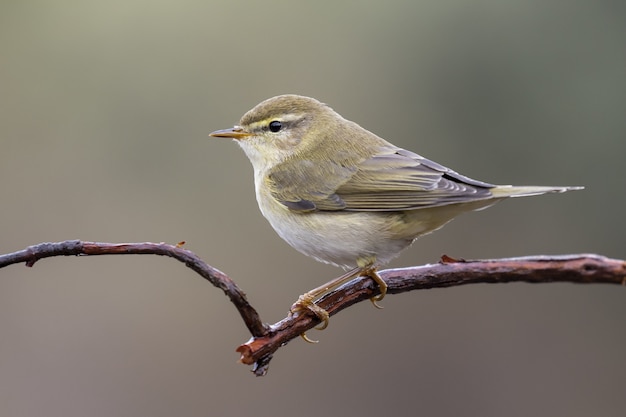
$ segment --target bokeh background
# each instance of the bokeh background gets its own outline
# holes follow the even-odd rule
[[[626,152],[626,3],[611,0],[577,1],[526,0],[338,2],[146,1],[3,1],[0,5],[0,253],[12,252],[38,242],[68,240],[181,242],[240,284],[267,323],[281,319],[297,296],[341,272],[296,253],[276,236],[255,206],[251,167],[236,143],[206,137],[210,131],[233,126],[244,112],[262,100],[284,92],[314,96],[382,137],[478,179],[499,183],[587,186],[586,191],[503,202],[489,210],[460,217],[442,230],[419,241],[392,265],[405,266],[436,262],[441,254],[467,258],[591,252],[624,259],[626,187],[623,163]],[[479,285],[388,296],[382,312],[363,302],[333,318],[327,331],[310,333],[322,342],[312,346],[297,339],[278,352],[266,377],[256,378],[237,362],[236,346],[249,338],[245,328],[224,295],[176,261],[152,256],[43,259],[33,269],[17,265],[0,270],[0,415],[9,417],[58,416],[308,416],[331,415],[394,416],[623,416],[626,409],[626,291],[619,286],[556,284]]]

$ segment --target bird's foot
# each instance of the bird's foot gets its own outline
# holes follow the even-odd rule
[[[314,313],[321,323],[320,325],[315,328],[318,330],[324,330],[328,326],[329,322],[329,314],[327,311],[315,304],[315,294],[307,293],[300,296],[290,309],[290,313],[294,314],[300,312],[304,310],[308,310]],[[304,332],[300,335],[307,343],[318,343],[318,341],[310,339]]]
[[[307,310],[312,312],[321,321],[320,325],[315,329],[322,330],[328,327],[329,321],[329,313],[314,302],[333,289],[345,283],[359,275],[364,276],[369,276],[378,284],[380,293],[369,299],[376,308],[382,309],[383,307],[378,304],[386,295],[388,287],[384,280],[380,276],[371,262],[364,266],[360,266],[333,280],[328,283],[302,295],[298,299],[291,307],[290,312],[293,314]],[[307,337],[304,332],[300,335],[304,340],[310,343],[318,343]]]
[[[376,268],[371,268],[367,269],[364,269],[361,275],[364,276],[368,276],[374,280],[378,284],[380,292],[381,293],[369,299],[375,307],[379,309],[383,309],[384,307],[378,304],[385,296],[387,292],[388,286],[384,280],[380,276],[377,272]]]

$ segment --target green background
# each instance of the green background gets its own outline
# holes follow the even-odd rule
[[[587,186],[585,191],[504,202],[486,211],[464,215],[439,232],[421,239],[391,266],[405,266],[436,262],[441,254],[469,258],[591,252],[624,259],[626,187],[623,163],[626,150],[626,11],[625,2],[532,0],[336,2],[144,1],[2,1],[0,11],[0,254],[41,242],[65,240],[187,242],[186,247],[231,276],[242,287],[267,323],[281,319],[297,296],[339,274],[340,270],[305,258],[279,239],[256,208],[250,164],[234,142],[206,137],[213,130],[231,127],[245,111],[264,99],[284,92],[310,95],[390,141],[478,179],[498,183]],[[250,337],[224,294],[175,261],[154,256],[43,259],[31,269],[16,265],[0,270],[0,415],[5,416],[281,416],[360,415],[385,416],[622,416],[626,406],[626,291],[620,286],[556,284],[477,285],[388,296],[381,312],[364,302],[333,318],[327,331],[309,333],[318,346],[295,340],[277,353],[266,378],[256,378],[237,362],[235,347]]]

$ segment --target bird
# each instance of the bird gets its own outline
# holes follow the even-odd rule
[[[413,152],[394,145],[350,120],[344,118],[329,106],[313,98],[288,94],[269,98],[245,113],[234,127],[213,132],[208,136],[233,139],[241,147],[253,166],[256,198],[260,211],[280,237],[298,251],[319,261],[344,268],[347,272],[331,281],[300,296],[291,309],[292,313],[309,309],[319,318],[321,330],[328,325],[328,313],[314,303],[322,296],[358,276],[370,276],[379,287],[379,294],[371,299],[376,307],[387,293],[387,285],[376,271],[407,248],[419,237],[439,229],[461,213],[484,209],[503,199],[578,190],[584,187],[560,186],[523,186],[497,185],[473,179]]]

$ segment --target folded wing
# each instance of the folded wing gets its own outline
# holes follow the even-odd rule
[[[373,156],[349,167],[333,161],[318,162],[306,161],[296,169],[282,170],[278,167],[268,178],[268,184],[274,198],[294,211],[398,211],[445,205],[487,199],[492,197],[490,190],[494,185],[471,179],[455,172],[443,166],[404,149],[390,146],[381,149]],[[325,178],[322,185],[310,177],[312,171],[320,172],[320,166]]]

